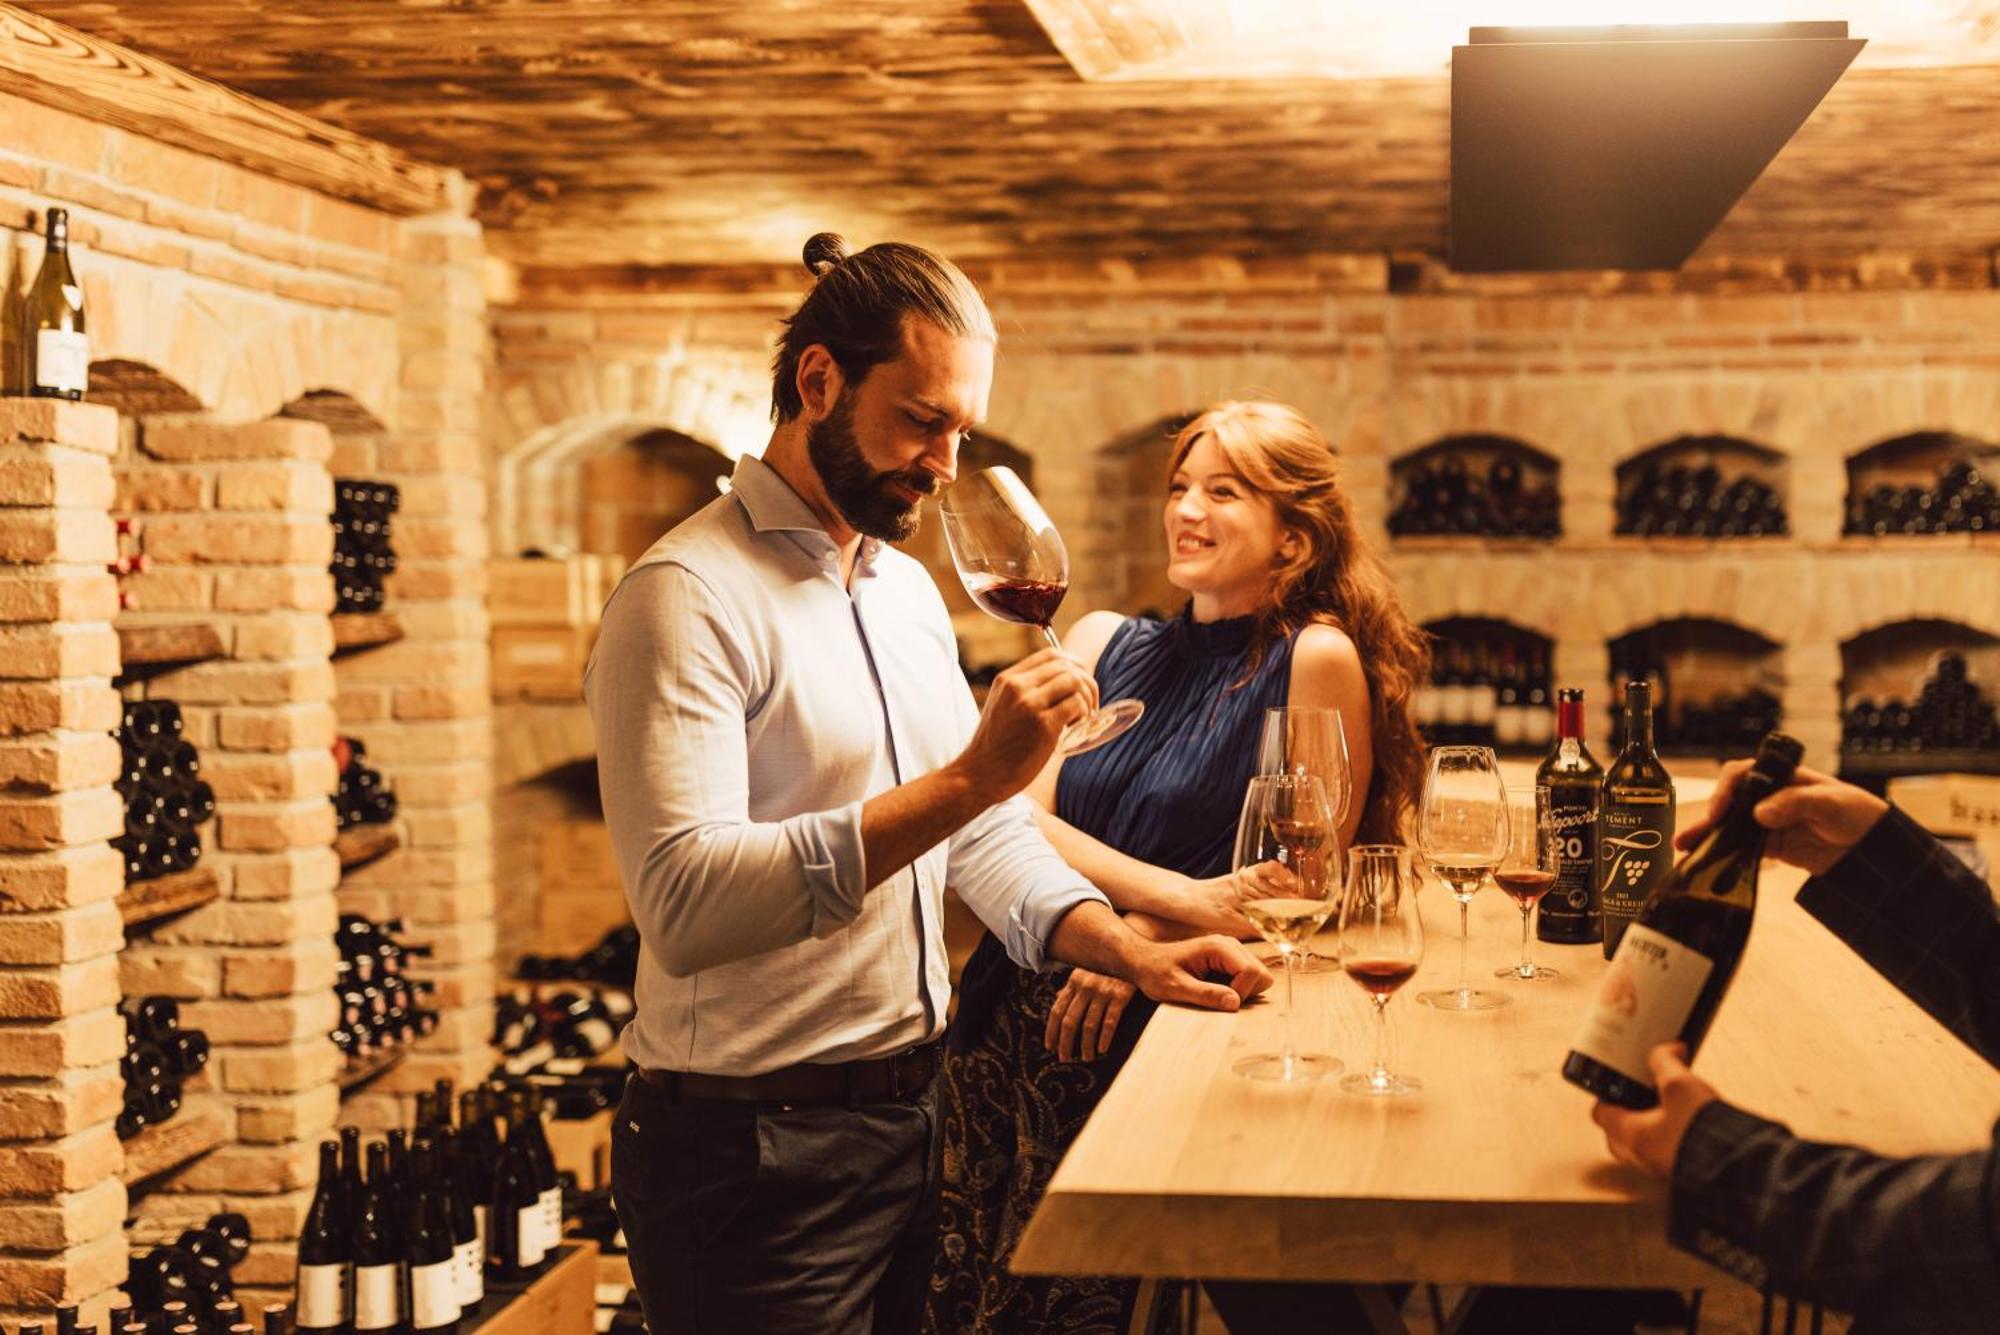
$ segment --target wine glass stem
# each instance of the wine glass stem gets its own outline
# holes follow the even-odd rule
[[[1520,976],[1524,978],[1534,978],[1534,966],[1531,960],[1530,949],[1530,925],[1533,909],[1533,904],[1522,906],[1522,936],[1521,959],[1519,970]]]
[[[1469,932],[1469,899],[1462,895],[1457,897],[1461,923],[1457,991],[1463,993],[1469,990],[1466,979],[1467,963],[1467,951]]]
[[[1294,1064],[1295,1052],[1292,1033],[1293,987],[1295,953],[1290,947],[1281,950],[1285,980],[1285,1004],[1282,1019],[1282,1057],[1285,1070],[1288,1077]]]
[[[1376,1046],[1373,1075],[1375,1082],[1379,1084],[1385,1083],[1388,1075],[1387,1054],[1386,1007],[1389,999],[1388,995],[1379,995],[1374,998],[1376,1021]]]
[[[1062,647],[1060,640],[1048,624],[1036,626],[1046,641],[1049,648],[1060,651]]]

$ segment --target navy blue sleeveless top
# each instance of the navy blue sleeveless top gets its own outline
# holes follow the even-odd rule
[[[1255,617],[1195,623],[1188,608],[1172,621],[1130,617],[1118,627],[1099,657],[1095,672],[1102,701],[1137,697],[1147,707],[1140,721],[1123,738],[1064,762],[1059,772],[1056,815],[1120,853],[1200,879],[1230,872],[1236,831],[1245,791],[1254,772],[1264,713],[1287,702],[1294,635],[1272,644],[1246,681]],[[962,1050],[975,1041],[1018,971],[989,932],[975,951],[961,980],[951,1042]]]

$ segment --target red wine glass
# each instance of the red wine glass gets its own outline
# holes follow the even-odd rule
[[[1050,625],[1069,587],[1067,556],[1062,539],[1034,496],[1010,468],[999,466],[975,472],[950,486],[938,506],[949,548],[965,591],[981,609],[999,620],[1039,628],[1050,648],[1062,648]],[[1066,729],[1060,747],[1065,756],[1092,750],[1120,736],[1140,719],[1145,705],[1136,699],[1123,699],[1103,706]]]
[[[1508,814],[1509,846],[1492,875],[1497,885],[1515,902],[1522,915],[1522,946],[1520,963],[1496,969],[1496,976],[1526,981],[1558,978],[1557,970],[1535,965],[1531,958],[1531,924],[1536,907],[1554,883],[1560,870],[1559,843],[1555,836],[1551,788],[1545,785],[1527,786],[1507,786],[1506,795]]]
[[[1412,1093],[1422,1088],[1417,1079],[1388,1070],[1386,1008],[1393,994],[1416,973],[1422,961],[1424,937],[1418,902],[1419,879],[1406,846],[1357,844],[1348,854],[1349,873],[1340,908],[1337,953],[1342,970],[1371,997],[1376,1019],[1376,1049],[1371,1070],[1351,1074],[1341,1081],[1343,1091],[1381,1097]]]

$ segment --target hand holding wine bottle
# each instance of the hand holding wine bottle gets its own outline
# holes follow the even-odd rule
[[[1615,1159],[1662,1181],[1669,1178],[1683,1138],[1696,1113],[1719,1097],[1714,1089],[1689,1069],[1687,1046],[1678,1042],[1656,1045],[1647,1057],[1659,1100],[1658,1106],[1640,1112],[1600,1100],[1593,1108],[1592,1119],[1605,1133],[1608,1148]]]
[[[1789,785],[1762,801],[1753,811],[1758,823],[1770,831],[1765,848],[1765,854],[1817,875],[1826,873],[1885,816],[1890,806],[1878,796],[1801,765]],[[1675,847],[1683,851],[1694,848],[1725,815],[1743,781],[1753,768],[1753,762],[1741,759],[1724,766],[1704,818],[1675,838]]]

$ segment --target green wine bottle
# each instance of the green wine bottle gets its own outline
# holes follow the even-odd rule
[[[87,386],[89,362],[83,291],[71,265],[68,250],[68,218],[66,209],[52,208],[46,211],[46,247],[42,264],[25,298],[22,337],[25,389],[30,396],[81,399]]]

